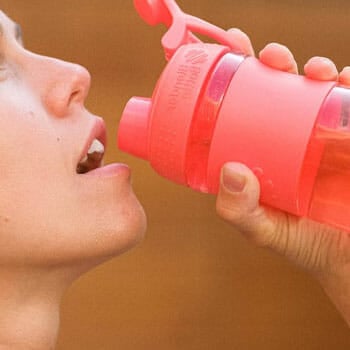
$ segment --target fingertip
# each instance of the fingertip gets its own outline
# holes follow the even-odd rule
[[[345,86],[350,87],[350,66],[347,66],[343,68],[343,69],[339,74],[339,82],[340,84]]]
[[[242,193],[247,183],[247,178],[244,167],[239,164],[232,163],[228,163],[223,167],[221,177],[221,182],[226,191],[234,193]]]
[[[308,78],[317,80],[328,81],[338,81],[338,71],[335,63],[331,60],[325,57],[316,56],[313,57],[305,64],[304,69],[305,74]]]
[[[238,214],[238,216],[247,216],[257,208],[259,204],[260,188],[258,180],[250,169],[244,165],[239,163],[228,163],[224,165],[221,174],[220,183],[220,187],[217,204],[217,208],[219,213],[221,212],[221,216],[232,219],[230,220],[234,222],[233,215],[236,219]]]
[[[249,37],[246,33],[241,30],[237,28],[232,28],[227,31],[230,35],[232,44],[232,49],[238,53],[239,53],[250,56],[254,56],[255,54],[251,41]]]
[[[221,178],[221,182],[224,186],[226,182],[232,178],[236,177],[237,181],[241,182],[241,186],[238,187],[238,190],[236,188],[236,192],[239,190],[244,191],[247,186],[249,188],[259,186],[259,182],[254,173],[251,169],[244,164],[236,162],[228,162],[222,167]]]
[[[238,231],[244,234],[246,238],[260,246],[267,246],[270,241],[270,237],[274,229],[273,223],[267,215],[264,209],[259,202],[260,192],[260,188],[258,180],[252,171],[244,165],[239,163],[228,163],[222,168],[220,188],[216,203],[216,210],[219,216],[232,225]],[[239,185],[237,188],[237,180]]]
[[[298,72],[297,64],[291,51],[284,45],[277,43],[269,43],[264,49],[260,51],[259,56],[260,61],[266,65],[272,68],[292,73],[297,74]]]

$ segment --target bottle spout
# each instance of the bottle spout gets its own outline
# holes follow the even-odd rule
[[[152,99],[136,97],[130,99],[125,108],[121,118],[118,130],[118,148],[125,152],[146,160],[148,159],[148,127],[151,109]]]

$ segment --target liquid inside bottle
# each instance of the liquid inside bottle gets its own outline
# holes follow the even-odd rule
[[[312,166],[316,161],[319,165],[311,199],[308,216],[317,221],[327,223],[342,229],[350,230],[350,123],[350,89],[339,87],[335,87],[328,96],[320,111],[310,144],[304,167],[304,178],[308,184],[307,178],[308,168],[312,168]]]

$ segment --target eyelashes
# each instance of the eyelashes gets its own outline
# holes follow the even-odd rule
[[[18,42],[23,45],[23,34],[21,26],[18,24],[16,24],[15,27],[15,37]]]

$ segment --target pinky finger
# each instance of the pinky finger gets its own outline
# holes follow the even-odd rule
[[[345,86],[350,87],[350,67],[348,66],[347,65],[339,74],[339,82],[340,84]]]

